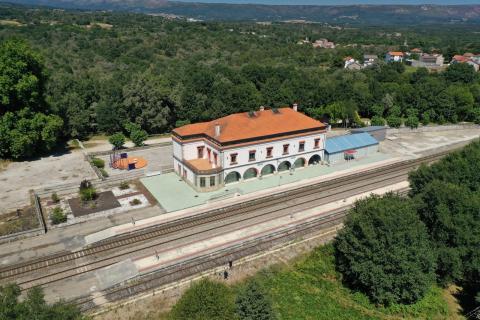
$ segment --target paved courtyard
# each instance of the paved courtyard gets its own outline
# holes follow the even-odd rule
[[[44,187],[67,183],[80,183],[80,180],[96,178],[96,175],[88,163],[84,159],[83,153],[78,149],[64,153],[32,160],[15,162],[10,163],[6,169],[0,172],[0,214],[8,212],[8,210],[23,206],[29,203],[29,190]]]
[[[417,155],[434,150],[439,151],[440,148],[453,144],[466,141],[469,141],[480,137],[480,129],[476,128],[471,128],[473,129],[459,130],[439,131],[423,132],[405,132],[394,134],[389,134],[387,139],[380,144],[380,151],[394,155]]]
[[[264,177],[261,179],[253,179],[228,185],[217,191],[202,193],[197,192],[183,181],[174,173],[170,173],[141,179],[141,181],[167,212],[171,212],[196,206],[232,197],[236,194],[247,194],[266,189],[324,175],[338,171],[349,169],[356,166],[364,165],[384,160],[389,159],[390,155],[378,153],[369,157],[333,166],[317,165],[295,170],[291,175],[289,172]]]

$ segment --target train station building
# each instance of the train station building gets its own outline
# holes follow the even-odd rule
[[[275,108],[234,114],[208,122],[197,123],[180,127],[173,130],[173,147],[174,171],[196,190],[200,192],[205,192],[217,190],[229,184],[276,174],[294,171],[310,165],[318,165],[324,161],[326,136],[326,125],[297,111],[297,104],[292,107]]]

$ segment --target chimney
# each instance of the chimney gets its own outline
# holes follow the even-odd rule
[[[216,123],[215,126],[215,137],[221,136],[220,135],[221,131],[221,127],[220,124]]]
[[[298,111],[298,104],[296,103],[293,104],[293,109],[294,111]]]
[[[260,111],[264,111],[265,109],[265,107],[264,106],[260,106],[259,112]]]

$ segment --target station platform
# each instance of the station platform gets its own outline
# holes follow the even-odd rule
[[[288,172],[248,180],[230,184],[217,191],[207,192],[197,192],[174,173],[143,178],[141,181],[164,209],[168,212],[172,212],[205,204],[219,201],[235,196],[256,193],[260,191],[319,177],[331,177],[346,170],[356,170],[361,167],[376,164],[380,165],[384,161],[393,159],[390,155],[382,153],[378,153],[365,158],[331,166],[323,165],[318,165],[310,166],[296,170],[292,173]]]

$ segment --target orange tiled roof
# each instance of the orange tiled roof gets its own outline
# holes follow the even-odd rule
[[[469,60],[467,57],[460,55],[454,55],[452,59],[453,60],[455,60],[459,62],[465,62]]]
[[[208,122],[199,123],[182,126],[173,130],[174,134],[183,139],[188,139],[193,136],[204,135],[220,143],[241,142],[248,139],[265,138],[277,135],[284,135],[290,133],[294,134],[304,130],[322,130],[327,127],[322,123],[290,108],[279,108],[277,114],[272,110],[256,111],[254,116],[250,116],[248,112],[234,114]],[[215,125],[220,124],[220,135],[215,137]]]
[[[405,54],[402,52],[389,52],[389,55],[394,56],[402,56]]]

